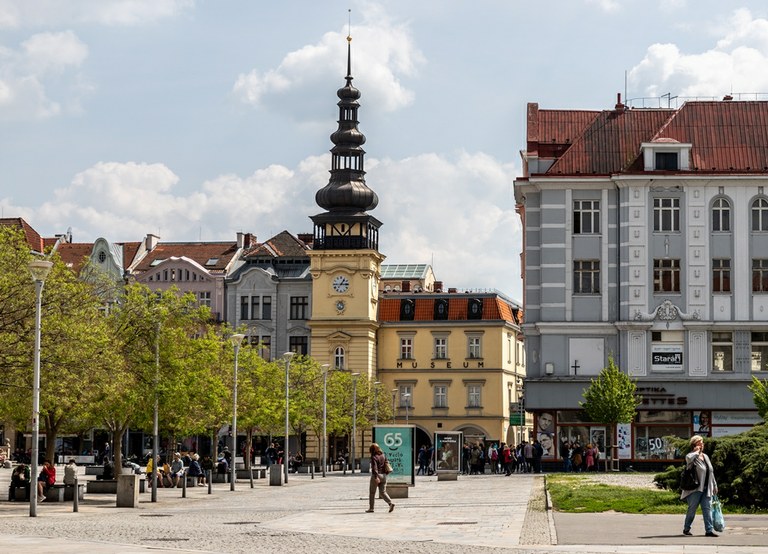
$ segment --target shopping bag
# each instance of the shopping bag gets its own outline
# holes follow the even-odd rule
[[[712,508],[712,520],[715,531],[722,532],[725,528],[725,523],[722,511],[721,503],[716,495],[713,495],[711,504]]]

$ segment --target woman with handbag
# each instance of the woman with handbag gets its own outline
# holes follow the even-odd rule
[[[699,486],[695,489],[682,491],[681,498],[688,501],[688,509],[686,514],[683,532],[684,535],[692,535],[691,528],[697,508],[701,506],[705,529],[705,535],[709,537],[715,537],[719,536],[714,532],[712,517],[712,496],[717,494],[718,489],[710,459],[704,452],[703,438],[699,435],[694,435],[690,440],[691,452],[686,455],[686,468],[694,467],[698,476]]]
[[[371,474],[369,490],[369,508],[365,513],[370,513],[374,512],[374,505],[376,490],[378,489],[380,498],[386,501],[389,506],[389,512],[392,512],[395,506],[386,491],[387,476],[389,472],[389,464],[379,445],[375,442],[370,444],[370,470]]]

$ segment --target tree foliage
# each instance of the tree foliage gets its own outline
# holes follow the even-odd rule
[[[748,387],[753,394],[754,402],[759,414],[763,419],[765,421],[768,414],[768,380],[761,380],[754,376],[752,376],[752,383]]]
[[[636,383],[625,374],[620,371],[612,356],[609,356],[608,366],[604,368],[596,379],[592,379],[589,387],[584,391],[583,396],[586,402],[580,402],[581,407],[585,410],[591,420],[601,423],[614,426],[618,423],[629,423],[633,421],[636,415],[636,410],[642,399],[636,395]]]

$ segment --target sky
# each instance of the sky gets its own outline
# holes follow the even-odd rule
[[[521,302],[521,223],[515,210],[513,182],[520,175],[527,102],[537,102],[542,109],[612,109],[619,93],[634,106],[676,106],[686,98],[754,98],[768,91],[768,2],[753,0],[550,0],[541,3],[518,0],[324,0],[66,0],[0,0],[0,215],[23,218],[46,237],[72,229],[74,242],[137,241],[152,232],[165,241],[233,240],[239,230],[266,239],[285,229],[295,234],[313,231],[310,216],[323,212],[314,202],[314,193],[328,182],[330,135],[337,127],[336,90],[345,84],[347,35],[351,29],[353,83],[361,92],[358,128],[366,135],[366,182],[379,196],[379,206],[370,213],[382,222],[380,248],[388,263],[429,263],[447,288],[496,289]]]

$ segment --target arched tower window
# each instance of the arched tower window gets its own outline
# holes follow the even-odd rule
[[[713,202],[712,213],[712,231],[717,232],[726,232],[731,230],[730,226],[731,212],[730,204],[728,200],[724,198],[718,198]]]
[[[758,198],[753,202],[751,211],[752,221],[752,231],[768,231],[768,201],[764,198]]]
[[[344,348],[339,346],[335,349],[334,354],[334,368],[337,369],[342,370],[346,369],[345,351]]]

